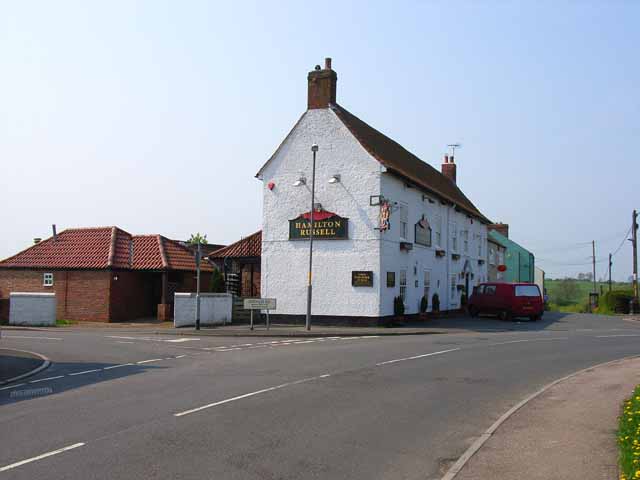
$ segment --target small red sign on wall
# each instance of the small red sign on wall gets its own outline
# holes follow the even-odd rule
[[[498,271],[503,272],[507,270],[507,269],[506,265],[502,264],[500,265],[498,265],[497,268]]]

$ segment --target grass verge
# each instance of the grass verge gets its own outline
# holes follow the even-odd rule
[[[76,321],[61,319],[57,319],[56,322],[56,326],[63,326],[74,325],[78,323]]]
[[[640,384],[635,389],[631,397],[625,400],[623,404],[622,413],[619,418],[618,441],[619,448],[620,480],[625,480],[640,479]]]

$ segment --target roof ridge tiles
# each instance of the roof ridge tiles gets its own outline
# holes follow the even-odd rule
[[[169,268],[169,263],[166,254],[162,236],[158,234],[159,235],[156,235],[159,247],[160,254],[163,267],[165,269]]]

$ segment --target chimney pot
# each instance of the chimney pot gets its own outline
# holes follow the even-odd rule
[[[320,70],[320,66],[316,66],[314,71],[309,72],[308,77],[308,109],[313,109],[328,108],[330,104],[336,104],[336,90],[337,76],[336,72],[331,69],[331,58],[325,58],[325,69]]]
[[[57,234],[56,225],[54,224],[52,224],[52,228],[53,238],[54,241],[57,241]]]
[[[444,155],[444,162],[441,167],[441,173],[445,176],[455,184],[457,179],[457,171],[456,173],[457,166],[454,162],[453,156]]]

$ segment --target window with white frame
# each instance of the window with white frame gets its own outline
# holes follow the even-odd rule
[[[401,203],[399,207],[400,229],[400,238],[405,241],[408,240],[408,204]]]
[[[439,215],[434,218],[434,222],[433,227],[435,231],[435,245],[439,247],[443,246],[442,245],[441,230],[442,225],[441,218]]]
[[[456,298],[456,290],[457,292],[456,283],[456,275],[451,273],[450,278],[450,298],[452,302],[455,302]]]
[[[53,273],[44,273],[43,276],[43,286],[53,286],[54,282],[53,275]]]
[[[451,244],[453,252],[457,252],[458,250],[458,237],[457,226],[455,223],[451,224]]]
[[[464,254],[468,254],[469,250],[469,232],[468,230],[464,230],[460,232],[462,237],[463,243],[463,250]]]
[[[431,301],[430,294],[430,287],[431,271],[429,270],[424,270],[424,274],[423,283],[424,289],[423,294],[426,299],[427,299],[429,303]]]
[[[400,292],[400,297],[402,298],[403,302],[403,304],[406,300],[407,282],[407,270],[400,270],[399,282]]]
[[[424,246],[431,247],[432,243],[432,229],[427,220],[423,215],[422,219],[417,222],[414,227],[415,243]]]
[[[483,245],[484,238],[480,235],[478,235],[478,257],[482,259]]]

